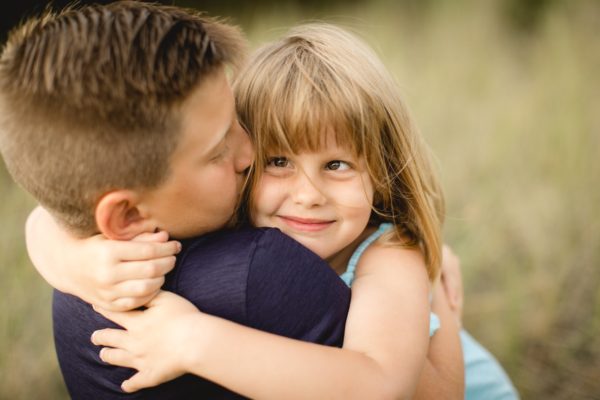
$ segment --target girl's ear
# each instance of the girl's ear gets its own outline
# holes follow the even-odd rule
[[[139,195],[135,192],[130,190],[115,190],[104,195],[99,201],[95,210],[95,218],[100,232],[110,239],[115,240],[127,240],[131,239],[140,233],[153,231],[152,222],[141,214],[138,207],[140,199]]]

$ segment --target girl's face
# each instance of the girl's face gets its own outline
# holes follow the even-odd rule
[[[368,223],[373,203],[374,190],[363,159],[354,157],[351,152],[337,145],[334,140],[327,140],[327,145],[323,150],[316,152],[304,152],[297,154],[269,154],[267,166],[261,177],[253,194],[253,203],[252,218],[254,225],[261,227],[276,227],[326,260],[330,258],[350,244],[363,232]]]

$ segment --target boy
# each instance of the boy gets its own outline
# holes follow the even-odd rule
[[[171,7],[124,1],[104,6],[82,7],[32,20],[11,35],[0,62],[0,150],[14,179],[33,195],[63,227],[82,238],[99,232],[112,239],[129,240],[141,233],[164,229],[179,238],[189,238],[179,256],[177,270],[168,276],[164,287],[187,298],[202,311],[272,333],[330,345],[341,345],[350,292],[322,260],[276,230],[249,229],[233,232],[208,233],[223,228],[230,218],[253,153],[247,137],[237,121],[232,94],[223,69],[240,61],[243,45],[241,34],[233,28],[191,12]],[[236,398],[240,396],[198,377],[184,376],[160,386],[127,396],[118,387],[133,371],[102,364],[89,338],[94,330],[113,325],[92,310],[89,304],[67,294],[56,291],[53,308],[55,339],[59,361],[72,398]],[[297,277],[293,282],[285,279],[292,269]]]

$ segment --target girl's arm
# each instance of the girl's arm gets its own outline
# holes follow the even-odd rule
[[[33,264],[42,277],[52,286],[63,292],[75,295],[87,302],[109,310],[122,311],[136,308],[146,303],[157,294],[164,281],[164,275],[174,267],[176,254],[181,247],[177,241],[168,241],[168,234],[164,232],[140,235],[133,241],[112,241],[98,235],[83,239],[75,238],[56,223],[52,216],[44,209],[38,206],[30,214],[26,223],[26,240],[28,253]]]
[[[448,305],[458,321],[458,327],[462,326],[462,314],[464,298],[462,276],[459,258],[448,245],[443,245],[443,252],[441,272],[441,282],[445,292],[445,297]]]
[[[414,399],[464,399],[464,361],[459,334],[460,326],[454,311],[450,306],[445,287],[439,282],[434,285],[434,293],[432,305],[432,310],[440,319],[440,327],[430,341],[429,349],[426,361]]]
[[[320,398],[407,398],[413,395],[424,364],[428,346],[429,284],[422,258],[418,252],[374,245],[365,252],[358,267],[346,329],[344,348],[340,349],[303,342],[262,332],[199,312],[183,299],[170,293],[162,293],[150,302],[146,311],[129,313],[102,312],[128,331],[109,329],[95,332],[93,339],[95,344],[109,346],[101,351],[101,359],[112,364],[134,368],[140,371],[123,385],[125,391],[133,391],[160,383],[188,371],[213,381],[251,398],[269,399]]]
[[[426,363],[415,395],[415,399],[463,399],[465,382],[464,377],[464,359],[459,334],[461,323],[463,297],[462,280],[460,268],[460,261],[448,245],[444,245],[440,280],[434,285],[432,311],[440,318],[441,326],[431,339]]]

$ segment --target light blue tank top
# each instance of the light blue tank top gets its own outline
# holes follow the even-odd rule
[[[487,350],[465,331],[461,330],[460,335],[465,367],[465,400],[518,400],[519,396],[509,377],[491,353]],[[391,223],[382,223],[377,230],[359,245],[351,257],[346,270],[340,277],[350,288],[355,278],[355,270],[361,256],[366,249],[385,232],[393,227]],[[430,313],[430,337],[440,328],[439,318],[434,313]]]
[[[355,273],[356,267],[360,258],[369,245],[370,245],[385,233],[385,232],[394,226],[390,223],[382,223],[377,230],[364,240],[357,248],[349,260],[346,271],[339,276],[350,288],[355,278]],[[439,318],[434,313],[430,313],[430,323],[429,332],[430,336],[433,336],[440,326]]]

